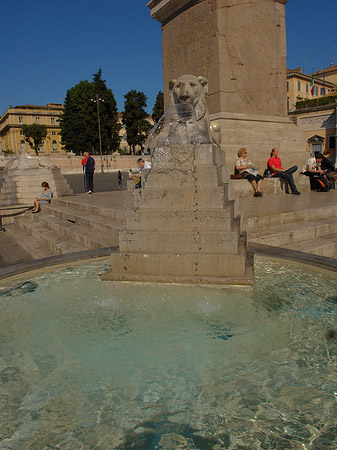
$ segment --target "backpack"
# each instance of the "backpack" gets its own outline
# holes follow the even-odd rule
[[[323,177],[316,177],[314,178],[317,189],[321,191],[322,192],[328,192],[330,189],[330,185],[328,181]]]

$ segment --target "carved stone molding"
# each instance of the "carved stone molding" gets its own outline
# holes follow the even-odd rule
[[[159,21],[163,24],[184,10],[203,0],[152,0],[146,4],[150,9],[152,18]],[[284,5],[290,0],[271,0]]]
[[[317,127],[322,128],[331,129],[335,128],[336,118],[335,113],[331,114],[324,114],[316,116],[300,118],[300,127]]]
[[[165,22],[178,13],[198,2],[199,0],[151,0],[147,5],[151,10],[151,17],[160,22],[163,23]]]

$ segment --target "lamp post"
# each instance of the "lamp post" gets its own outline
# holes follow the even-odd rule
[[[96,102],[97,108],[98,126],[99,140],[99,145],[101,164],[101,174],[104,174],[103,167],[102,147],[101,140],[101,131],[100,122],[99,103],[100,101],[104,102],[104,99],[100,98],[98,93],[95,94],[95,99],[91,99],[95,104]]]

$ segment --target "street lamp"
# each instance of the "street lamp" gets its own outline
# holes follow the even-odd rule
[[[96,98],[90,100],[97,104],[97,109],[98,124],[99,142],[100,155],[101,163],[101,174],[103,174],[103,161],[102,152],[101,137],[100,118],[99,107],[99,103],[100,101],[104,102],[104,99],[100,98],[98,94],[97,92],[95,95]]]

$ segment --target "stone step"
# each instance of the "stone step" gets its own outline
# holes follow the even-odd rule
[[[184,254],[188,253],[205,254],[209,254],[238,253],[239,243],[239,235],[238,230],[235,231],[220,232],[216,231],[204,231],[200,232],[190,231],[181,231],[159,232],[139,231],[135,232],[125,231],[121,231],[119,237],[120,252],[143,253],[169,253]]]
[[[221,209],[228,203],[225,197],[225,186],[220,186],[218,187],[207,187],[196,190],[192,187],[183,189],[163,189],[159,188],[155,190],[150,190],[146,189],[142,190],[136,190],[134,194],[134,204],[135,208],[140,208],[146,210],[160,209],[167,210],[178,210],[191,209],[195,207],[206,209],[214,208]]]
[[[234,218],[234,208],[231,201],[224,209],[184,210],[180,211],[158,210],[152,210],[150,215],[148,211],[141,210],[135,211],[130,209],[126,215],[126,228],[130,231],[186,231],[190,230],[201,231],[230,231],[239,225]],[[233,219],[236,222],[233,224]]]
[[[285,194],[285,185],[283,180],[279,178],[265,178],[262,182],[261,189],[264,194],[278,194],[282,195]],[[238,193],[240,197],[248,197],[253,195],[253,190],[250,183],[244,179],[239,179],[237,180],[230,180],[229,184],[231,190]],[[310,187],[309,182],[307,177],[303,176],[299,176],[294,178],[296,186],[300,192],[310,192]],[[261,169],[259,173],[263,176],[264,169]]]
[[[300,223],[295,223],[279,226],[270,227],[261,232],[261,230],[249,233],[249,242],[255,242],[268,245],[280,246],[283,247],[289,244],[290,245],[295,242],[301,242],[309,240],[314,240],[323,236],[334,235],[337,233],[337,218],[333,217],[329,218],[324,218],[314,221],[307,221]]]
[[[55,206],[54,201],[49,205],[44,205],[43,211],[54,216],[59,218],[79,225],[83,225],[93,230],[111,235],[115,234],[117,237],[119,231],[124,225],[124,221],[117,220],[109,217],[101,216],[94,214],[87,214],[83,211],[79,211],[71,209],[66,205],[59,204]]]
[[[326,257],[333,258],[337,259],[337,237],[336,233],[331,235],[328,235],[314,239],[314,240],[310,239],[283,245],[283,248],[309,253]]]
[[[222,284],[224,279],[228,277],[235,283],[235,277],[240,280],[235,284],[242,284],[245,277],[250,278],[249,273],[253,262],[251,258],[247,259],[245,255],[221,254],[192,254],[156,253],[152,254],[136,253],[126,254],[122,252],[112,255],[112,264],[113,270],[105,275],[104,279],[144,281],[183,282],[206,282],[210,281]],[[152,267],[156,267],[155,275]]]
[[[268,228],[274,227],[279,228],[289,224],[316,221],[320,221],[322,217],[323,219],[336,218],[337,221],[337,205],[330,205],[326,206],[322,205],[322,206],[309,209],[290,211],[274,214],[269,214],[246,218],[243,221],[243,228],[250,234],[256,230],[259,234],[265,229],[267,233]]]
[[[89,215],[101,216],[115,220],[117,223],[121,223],[125,222],[126,218],[126,213],[125,209],[107,207],[101,206],[97,206],[80,202],[76,200],[66,197],[62,198],[53,199],[50,206],[53,207],[53,206],[58,207],[60,206],[65,207],[77,214],[77,212],[83,212]]]
[[[12,224],[5,227],[7,234],[13,238],[16,242],[19,247],[29,254],[33,259],[39,259],[55,255],[55,251],[54,251],[45,245],[41,245],[41,241],[35,238],[31,233],[21,229],[18,225]]]
[[[229,180],[229,170],[223,166],[216,166],[212,165],[210,166],[206,166],[196,167],[194,172],[187,172],[187,173],[175,170],[171,170],[165,174],[161,172],[151,171],[145,181],[146,189],[151,189],[159,187],[166,189],[172,189],[172,187],[177,189],[188,188],[192,186],[205,187],[215,187],[221,184],[226,180]]]
[[[41,225],[45,229],[51,230],[53,234],[58,235],[60,239],[64,238],[69,239],[74,243],[83,247],[81,250],[110,247],[118,245],[118,232],[110,233],[93,230],[84,225],[73,223],[58,217],[53,214],[50,214],[46,211],[42,211],[41,213],[33,215],[33,220]],[[25,218],[20,219],[24,222]]]
[[[52,255],[77,252],[90,249],[90,247],[88,247],[83,244],[78,243],[70,236],[56,233],[51,229],[46,227],[45,225],[34,219],[34,215],[30,213],[26,213],[25,216],[17,219],[16,225],[23,230],[26,234],[27,241],[32,235],[34,239],[39,242],[39,246],[43,245]]]

